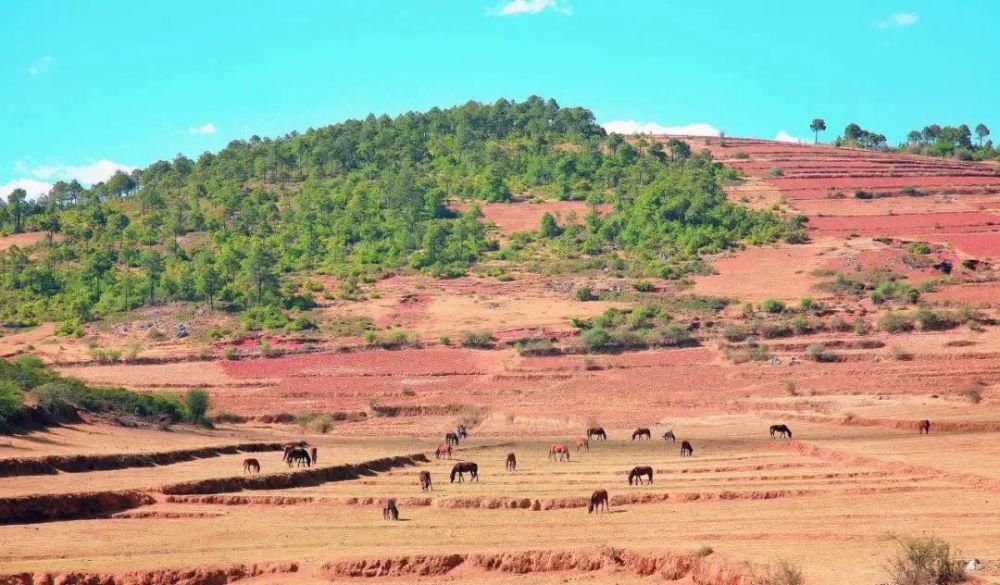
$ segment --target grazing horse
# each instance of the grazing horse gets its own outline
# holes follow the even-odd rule
[[[681,447],[681,456],[693,456],[693,448],[690,442],[683,439]]]
[[[565,460],[568,461],[570,460],[570,452],[567,446],[562,444],[554,444],[550,446],[549,455],[550,459],[555,460],[558,454],[558,460],[561,461]]]
[[[639,485],[643,485],[642,476],[648,476],[648,484],[652,485],[653,481],[653,468],[648,466],[636,466],[629,472],[628,480],[629,485],[633,485],[633,479]]]
[[[461,439],[465,439],[469,436],[466,428],[464,424],[459,424],[456,429],[456,435]]]
[[[930,421],[927,419],[923,419],[918,424],[918,428],[919,434],[929,434],[930,429],[931,425]]]
[[[243,469],[245,473],[260,473],[260,465],[259,461],[255,458],[248,458],[243,460]]]
[[[770,428],[770,434],[771,438],[775,438],[775,436],[783,437],[792,438],[792,432],[787,425],[780,424],[778,425],[772,425]]]
[[[591,450],[589,449],[589,439],[585,437],[577,437],[576,444],[578,453],[582,447],[587,451]]]
[[[313,462],[307,450],[298,446],[288,451],[287,456],[287,462],[289,467],[292,467],[293,463],[300,468],[303,464],[309,468]]]
[[[446,445],[459,445],[459,436],[455,433],[449,432],[445,434]]]
[[[445,444],[441,444],[436,448],[435,455],[437,459],[442,459],[446,454],[449,459],[452,457],[452,449],[451,445]]]
[[[506,460],[506,470],[510,472],[516,471],[517,462],[516,458],[515,453],[511,452],[512,453],[508,453]]]
[[[596,511],[600,512],[603,505],[603,511],[609,511],[609,497],[607,491],[603,489],[595,490],[591,496],[588,510],[588,514]]]
[[[676,437],[673,431],[671,430],[666,432],[665,432],[663,436],[664,440],[670,440],[670,441],[675,443],[676,441]]]
[[[310,454],[312,461],[313,464],[316,464],[318,460],[318,451],[316,447],[312,447],[310,450]]]
[[[474,480],[478,482],[478,465],[473,462],[459,462],[454,465],[451,471],[450,478],[450,482],[454,483],[457,475],[459,482],[464,482],[464,473],[470,473],[470,481]]]
[[[399,520],[399,512],[394,498],[381,500],[383,520]]]
[[[650,429],[646,428],[638,428],[633,432],[632,437],[633,442],[637,439],[641,440],[644,436],[646,440],[651,440],[651,433]]]
[[[589,439],[593,438],[596,439],[607,440],[607,435],[605,431],[602,427],[596,426],[598,427],[591,427],[587,429],[587,438]]]
[[[419,477],[419,481],[422,491],[433,490],[432,485],[431,476],[429,471],[424,470],[420,472]]]

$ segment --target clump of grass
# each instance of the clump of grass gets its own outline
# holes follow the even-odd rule
[[[714,549],[710,546],[701,546],[696,552],[696,556],[703,558],[709,556],[714,553]]]
[[[891,349],[892,356],[895,360],[900,361],[912,361],[914,358],[914,354],[898,346],[893,346]]]
[[[491,332],[487,331],[467,331],[462,332],[460,336],[460,346],[472,348],[492,348],[494,339]]]
[[[839,357],[834,353],[827,350],[823,344],[816,343],[808,345],[806,352],[806,356],[816,362],[830,363],[839,361]]]
[[[785,560],[781,560],[766,569],[763,574],[755,576],[752,580],[752,585],[802,585],[804,581],[801,569],[789,561]]]
[[[886,570],[890,578],[890,585],[948,585],[965,582],[966,576],[962,560],[957,558],[950,544],[935,537],[897,539],[898,549],[896,556],[888,562]]]
[[[982,400],[982,393],[983,389],[982,385],[978,383],[974,383],[965,388],[961,393],[961,396],[973,404],[979,404]]]
[[[785,390],[786,394],[790,396],[799,396],[799,392],[797,387],[797,383],[793,380],[789,379],[784,382]]]

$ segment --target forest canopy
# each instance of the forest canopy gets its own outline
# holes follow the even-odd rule
[[[523,102],[468,103],[453,108],[353,120],[272,139],[257,137],[234,141],[216,153],[203,152],[195,161],[181,154],[87,188],[76,181],[60,182],[36,202],[16,190],[0,207],[0,229],[6,232],[41,231],[48,236],[30,250],[13,247],[0,255],[0,323],[27,326],[44,321],[63,321],[65,330],[114,313],[172,301],[200,302],[233,310],[279,311],[310,308],[313,299],[302,283],[308,274],[330,274],[350,280],[374,280],[396,270],[414,270],[441,277],[459,276],[475,264],[488,261],[516,262],[519,255],[497,248],[475,202],[506,202],[516,195],[613,203],[613,211],[602,218],[590,213],[585,224],[521,241],[529,250],[554,250],[563,255],[584,255],[643,274],[672,278],[689,270],[700,255],[748,243],[755,244],[803,238],[802,222],[726,202],[721,183],[735,179],[735,172],[713,161],[707,151],[693,154],[684,141],[652,142],[607,134],[586,108],[561,108],[554,100],[532,97]],[[472,201],[461,214],[448,207],[451,198]]]

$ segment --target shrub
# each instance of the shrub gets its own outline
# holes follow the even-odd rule
[[[784,175],[784,170],[778,167],[773,167],[768,170],[768,175],[772,177],[780,177]]]
[[[598,297],[595,295],[590,287],[580,287],[575,292],[575,296],[577,300],[586,302],[596,300]]]
[[[451,340],[449,336],[447,335],[442,335],[438,337],[439,344],[447,346],[451,345]]]
[[[585,347],[588,351],[607,351],[618,347],[618,342],[608,331],[601,327],[596,326],[584,331],[581,336]]]
[[[982,400],[982,386],[979,384],[972,384],[963,390],[961,394],[965,399],[974,404],[979,404]]]
[[[861,189],[854,191],[854,198],[861,200],[870,200],[875,197],[874,193],[868,191],[860,190]]]
[[[839,361],[839,357],[835,354],[827,350],[823,344],[815,343],[817,344],[810,344],[806,350],[806,356],[814,361],[819,362],[827,363]]]
[[[777,314],[783,312],[785,309],[785,303],[779,300],[772,298],[768,298],[761,303],[761,310],[773,314]]]
[[[491,348],[493,345],[493,336],[491,332],[485,331],[462,331],[460,337],[460,343],[463,347],[476,348]]]
[[[655,286],[651,282],[647,281],[639,281],[632,284],[633,289],[639,292],[651,292],[655,290]]]
[[[767,347],[761,344],[751,344],[747,350],[747,354],[750,360],[757,361],[766,361],[769,357],[769,353]]]
[[[696,553],[696,556],[703,558],[709,556],[714,553],[714,549],[709,546],[701,546]]]
[[[792,327],[786,323],[764,323],[759,327],[760,333],[764,338],[771,339],[790,336],[792,333]]]
[[[781,560],[774,566],[769,567],[762,575],[755,576],[752,581],[752,585],[802,585],[804,581],[801,570],[795,565],[788,561]]]
[[[803,311],[811,311],[815,310],[819,308],[819,304],[811,297],[807,296],[800,299],[800,309]]]
[[[523,356],[542,356],[553,355],[559,353],[558,347],[548,338],[538,338],[534,339],[529,339],[522,342],[518,342],[515,347],[519,354]]]
[[[19,387],[13,382],[8,380],[0,380],[0,429],[5,428],[8,420],[15,415],[22,408],[23,400],[23,393]]]
[[[61,322],[54,333],[60,336],[82,337],[83,333],[82,325],[80,319],[74,318]]]
[[[899,312],[886,312],[879,320],[879,328],[888,333],[897,333],[911,331],[914,326],[913,318],[907,314]]]
[[[856,335],[861,336],[867,335],[870,331],[870,327],[868,323],[863,318],[859,318],[854,321],[853,328]]]
[[[284,327],[287,323],[288,319],[284,312],[273,306],[255,306],[245,311],[241,319],[242,328],[248,331],[258,331],[262,329],[279,329]]]
[[[745,340],[750,334],[750,330],[747,326],[739,324],[731,324],[723,328],[722,333],[723,338],[731,342],[737,342]]]
[[[233,346],[227,346],[224,351],[224,357],[228,360],[234,360],[238,359],[238,353],[237,349]]]
[[[839,315],[834,315],[830,320],[828,325],[830,329],[836,331],[841,332],[845,332],[851,330],[852,326],[845,320]]]
[[[890,560],[886,569],[890,577],[892,585],[947,585],[964,582],[966,577],[962,560],[954,557],[954,552],[948,543],[936,537],[924,537],[926,538],[897,539],[899,549],[895,557]]]
[[[584,370],[589,371],[600,370],[601,368],[599,364],[597,364],[593,358],[585,357],[582,362]]]
[[[110,348],[103,348],[97,345],[89,347],[89,353],[94,360],[101,364],[112,364],[120,361],[122,354],[121,350]]]
[[[893,358],[898,361],[912,361],[914,358],[914,354],[897,346],[893,346],[891,350]]]
[[[797,387],[797,383],[793,380],[790,379],[785,381],[785,389],[786,393],[790,396],[798,396],[799,394]]]
[[[920,329],[926,331],[935,331],[951,329],[959,325],[959,322],[951,315],[947,313],[935,311],[925,307],[920,307],[916,313],[916,319],[920,326]]]
[[[733,152],[731,157],[735,159],[748,159],[750,158],[749,154],[744,151],[740,149]]]
[[[910,253],[917,254],[925,255],[930,253],[931,249],[929,245],[925,242],[912,242],[907,248]]]
[[[210,406],[210,396],[204,389],[190,389],[185,393],[184,400],[188,417],[192,422],[201,423],[205,421],[205,416]]]
[[[285,324],[284,330],[289,331],[297,331],[314,330],[318,328],[315,322],[304,316],[299,316]]]
[[[695,341],[687,329],[678,325],[669,325],[663,327],[657,328],[650,332],[647,338],[648,343],[655,346],[676,347],[692,345]]]

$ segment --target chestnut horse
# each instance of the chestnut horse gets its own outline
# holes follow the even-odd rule
[[[510,472],[516,471],[517,462],[516,458],[515,453],[511,452],[512,453],[508,453],[506,460],[506,470]]]
[[[676,437],[673,431],[671,430],[666,432],[665,432],[663,436],[664,440],[669,440],[675,443],[676,441]]]
[[[555,444],[550,446],[549,455],[550,459],[555,460],[558,454],[558,460],[561,461],[566,460],[567,462],[570,458],[570,452],[567,446],[562,444]]]
[[[591,427],[587,429],[587,439],[592,439],[590,438],[605,440],[607,439],[607,435],[605,431],[602,427],[596,426],[598,427]]]
[[[380,502],[382,506],[382,514],[384,520],[399,520],[399,514],[395,499],[385,499]]]
[[[452,449],[451,445],[445,444],[441,444],[436,448],[435,455],[437,459],[442,459],[446,454],[449,459],[452,457]]]
[[[260,465],[259,461],[255,458],[248,458],[243,460],[243,468],[245,473],[249,472],[252,473],[260,473]]]
[[[775,436],[783,437],[792,438],[792,432],[787,425],[781,424],[776,425],[772,425],[769,430],[771,438],[775,438]]]
[[[689,441],[683,440],[681,448],[681,456],[693,456],[693,448]]]
[[[301,447],[297,447],[287,451],[287,462],[289,467],[292,467],[293,463],[300,468],[303,464],[309,468],[313,462],[307,450]]]
[[[643,485],[642,476],[648,476],[648,484],[652,485],[653,481],[653,468],[648,466],[638,466],[633,468],[629,474],[628,479],[629,485],[633,485],[633,479],[639,485]]]
[[[318,460],[318,451],[316,447],[312,447],[310,450],[310,455],[312,460],[312,464],[316,464]]]
[[[927,419],[923,419],[918,424],[918,430],[919,434],[929,434],[930,429],[931,425],[930,421]]]
[[[646,441],[651,439],[651,433],[650,429],[646,428],[638,428],[633,432],[632,436],[632,440],[641,439],[645,437]]]
[[[446,445],[459,445],[459,436],[455,433],[449,432],[445,434]]]
[[[581,448],[583,448],[588,451],[590,450],[589,445],[589,439],[585,437],[578,437],[576,441],[577,451],[579,452]]]
[[[420,484],[422,491],[432,490],[431,476],[429,471],[424,470],[420,472],[419,479]]]
[[[609,497],[607,491],[603,489],[594,491],[591,497],[588,509],[588,514],[596,511],[600,512],[603,505],[603,511],[609,511]]]
[[[450,482],[454,483],[457,475],[459,482],[464,482],[464,473],[470,473],[470,481],[474,480],[478,482],[478,465],[473,462],[459,462],[454,465],[451,471],[450,478]]]

